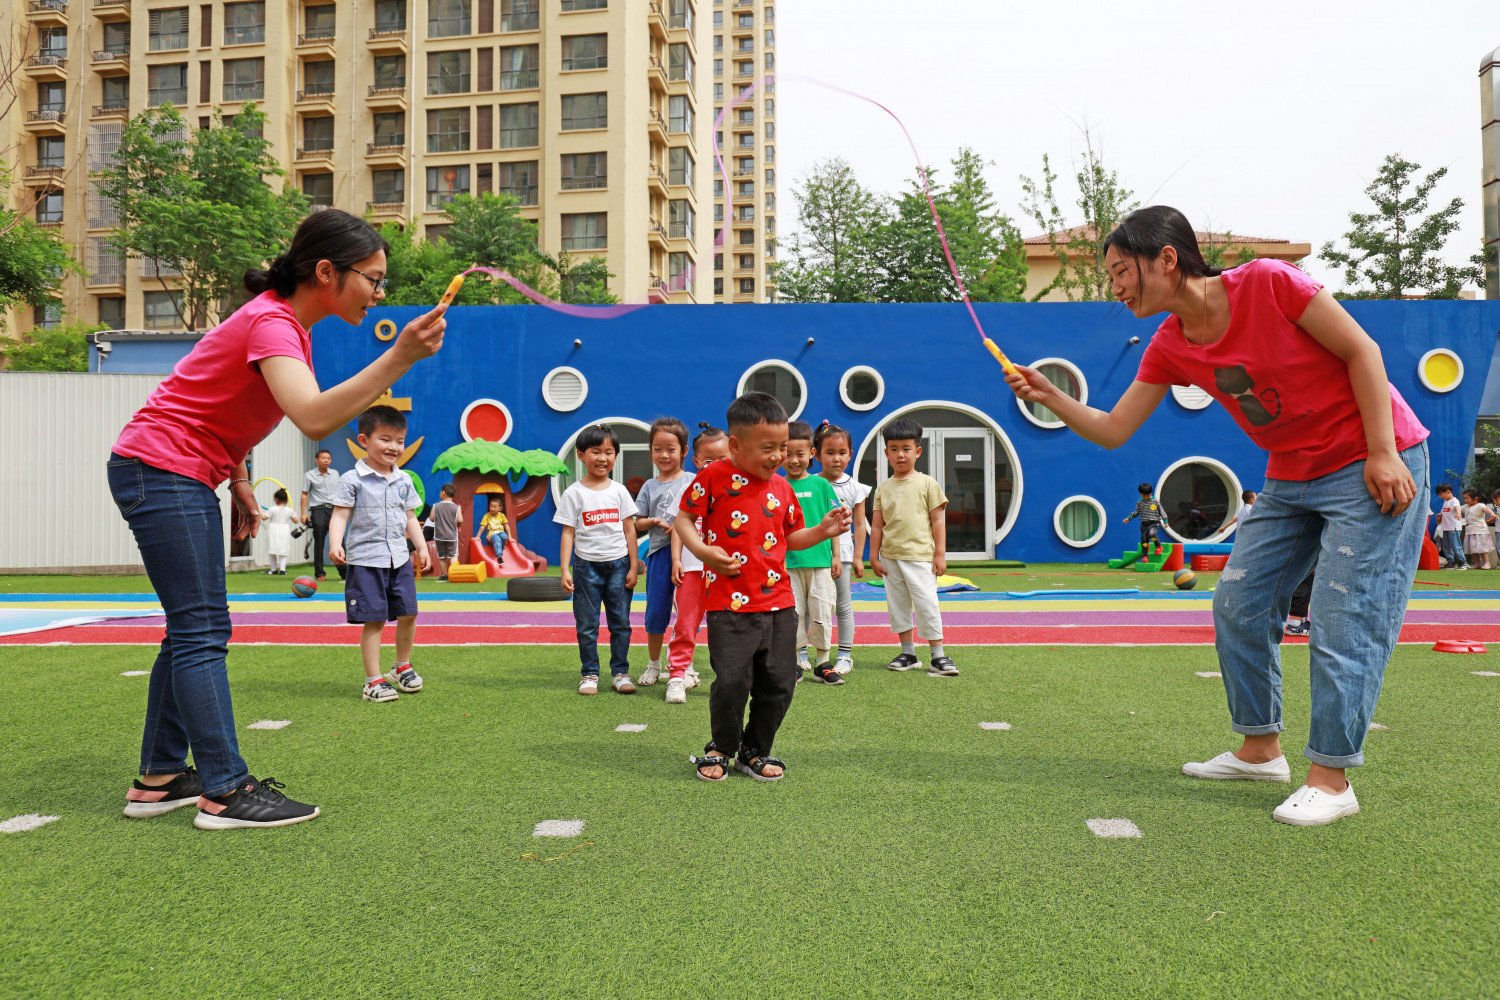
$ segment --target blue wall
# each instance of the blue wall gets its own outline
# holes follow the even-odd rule
[[[187,355],[196,344],[198,339],[178,338],[158,340],[143,338],[138,340],[125,339],[109,342],[112,348],[107,356],[100,356],[94,343],[89,346],[89,371],[111,374],[169,374],[180,359]]]
[[[955,401],[979,408],[999,424],[1018,455],[1024,485],[1016,522],[994,555],[1030,561],[1099,561],[1135,543],[1136,529],[1119,521],[1133,506],[1135,483],[1156,480],[1172,461],[1192,454],[1213,457],[1232,469],[1246,489],[1260,488],[1266,461],[1218,404],[1193,412],[1168,397],[1131,442],[1111,452],[1085,442],[1068,430],[1045,430],[1025,419],[960,305],[737,306],[731,307],[654,306],[611,320],[576,319],[539,307],[465,307],[452,309],[445,346],[437,357],[418,365],[394,387],[396,396],[412,398],[410,441],[427,436],[411,465],[434,491],[449,475],[429,472],[440,451],[462,440],[457,423],[465,406],[478,397],[495,397],[508,407],[516,424],[508,445],[557,451],[580,427],[605,417],[626,416],[649,422],[663,413],[720,424],[742,374],[756,362],[775,358],[796,365],[809,386],[802,418],[815,424],[825,417],[852,430],[856,447],[897,407],[923,400]],[[1434,478],[1464,467],[1500,321],[1500,302],[1350,302],[1348,309],[1382,346],[1390,377],[1432,432]],[[1023,363],[1058,355],[1078,365],[1087,380],[1090,403],[1109,408],[1131,381],[1156,320],[1136,320],[1119,305],[1091,304],[984,304],[976,307],[986,328],[1012,358]],[[375,322],[388,317],[399,326],[423,310],[406,307],[375,310],[358,330],[331,319],[314,330],[314,358],[319,382],[326,386],[350,376],[388,347],[373,337]],[[1056,537],[1052,518],[1059,501],[1076,493],[1102,500],[1108,513],[1105,537],[1089,549],[1073,549]],[[556,413],[543,402],[540,383],[560,364],[579,368],[589,381],[588,398],[577,412]],[[1419,385],[1416,363],[1432,347],[1452,348],[1463,360],[1467,374],[1458,389],[1441,395]],[[885,379],[885,398],[874,411],[855,412],[839,398],[842,373],[855,364],[873,366]],[[559,539],[550,499],[519,527],[524,543],[555,558]],[[345,438],[354,438],[353,427],[327,441],[339,469],[351,465]]]

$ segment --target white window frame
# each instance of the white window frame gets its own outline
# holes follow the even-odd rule
[[[1108,525],[1108,516],[1102,503],[1094,497],[1083,495],[1072,495],[1061,500],[1054,511],[1052,520],[1055,533],[1062,542],[1072,548],[1081,549],[1092,547],[1102,540]],[[1099,514],[1099,525],[1094,534],[1085,540],[1073,540],[1064,533],[1061,523],[1062,513],[1069,505],[1080,502],[1092,506]]]

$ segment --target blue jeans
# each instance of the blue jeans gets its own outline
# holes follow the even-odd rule
[[[508,535],[503,532],[488,532],[486,535],[486,541],[492,549],[496,557],[498,562],[503,563],[505,558],[505,548],[508,541]]]
[[[1447,561],[1450,567],[1455,567],[1467,564],[1462,544],[1462,525],[1459,528],[1445,532],[1439,536],[1439,543],[1440,553]]]
[[[238,749],[226,664],[231,627],[226,588],[222,514],[217,493],[196,480],[149,466],[137,459],[112,455],[106,471],[112,497],[135,537],[148,577],[166,613],[166,634],[150,675],[140,771],[144,775],[183,772],[190,748],[206,794],[226,794],[250,775]]]
[[[628,556],[602,563],[576,559],[572,563],[574,590],[572,599],[583,675],[597,675],[601,672],[597,646],[601,603],[610,633],[610,663],[612,675],[620,675],[629,673],[628,655],[631,637],[630,614],[631,592],[624,586],[632,557]]]
[[[1307,482],[1268,479],[1255,504],[1254,516],[1243,521],[1231,556],[1213,596],[1216,643],[1234,731],[1249,736],[1283,731],[1279,645],[1293,592],[1314,566],[1317,572],[1310,610],[1311,721],[1305,756],[1314,763],[1338,769],[1363,764],[1362,748],[1409,599],[1426,523],[1425,495],[1429,472],[1426,442],[1399,453],[1415,481],[1418,499],[1399,517],[1382,514],[1364,486],[1364,460]]]

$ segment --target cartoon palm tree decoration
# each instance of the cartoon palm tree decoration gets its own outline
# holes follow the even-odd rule
[[[505,510],[513,528],[538,508],[547,494],[549,477],[567,473],[569,469],[558,456],[541,449],[521,451],[505,445],[476,438],[441,452],[432,465],[433,473],[442,470],[452,473],[457,502],[462,510],[472,511],[475,493],[500,493],[504,498]],[[465,562],[472,561],[468,547],[471,540],[467,531],[461,541],[460,559]]]

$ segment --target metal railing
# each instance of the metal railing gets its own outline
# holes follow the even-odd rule
[[[303,45],[330,43],[336,39],[335,29],[330,28],[315,29],[298,35],[297,45]]]

